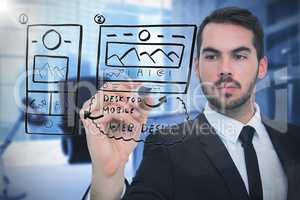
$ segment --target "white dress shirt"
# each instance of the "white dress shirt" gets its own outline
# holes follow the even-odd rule
[[[264,125],[261,120],[259,105],[255,104],[256,110],[255,114],[247,124],[245,124],[232,118],[226,116],[211,109],[207,103],[204,110],[204,113],[209,123],[214,129],[226,147],[242,178],[248,192],[249,194],[248,180],[243,148],[239,139],[239,135],[243,127],[247,125],[252,126],[256,131],[253,138],[253,145],[257,155],[263,190],[263,200],[287,200],[287,179],[279,159]]]

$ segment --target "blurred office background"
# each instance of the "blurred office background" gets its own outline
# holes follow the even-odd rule
[[[19,195],[25,197],[22,199],[80,199],[89,183],[91,174],[89,159],[82,130],[78,127],[78,132],[73,136],[25,134],[22,102],[25,97],[25,86],[24,77],[26,62],[26,27],[30,24],[81,24],[83,28],[80,79],[88,81],[95,85],[96,79],[97,58],[99,34],[99,25],[94,22],[94,15],[100,14],[106,17],[105,24],[117,25],[126,24],[194,24],[199,25],[202,19],[214,9],[226,6],[239,6],[247,8],[254,12],[262,22],[265,32],[265,47],[266,53],[269,58],[269,73],[266,80],[258,84],[257,100],[261,107],[263,113],[270,118],[284,120],[300,125],[300,66],[300,0],[267,0],[263,1],[255,0],[251,1],[243,0],[141,0],[109,0],[87,1],[75,0],[71,1],[45,0],[0,0],[0,114],[0,144],[3,144],[9,133],[14,133],[12,141],[1,157],[0,176],[6,175],[10,182],[0,181],[0,200],[4,189],[8,187],[8,195],[14,196]],[[175,101],[170,101],[173,103],[163,106],[163,112],[152,112],[149,120],[162,121],[171,123],[183,121],[185,117],[184,110],[174,109],[177,105]],[[197,106],[188,102],[195,93],[201,93],[198,87],[198,79],[192,74],[188,95],[180,96],[188,103],[188,111],[193,118],[199,112],[205,103],[205,98],[200,98]],[[126,168],[126,177],[132,177],[141,159],[144,144],[140,144],[130,159]],[[90,94],[83,91],[80,98],[81,104]],[[176,114],[172,111],[176,110]]]

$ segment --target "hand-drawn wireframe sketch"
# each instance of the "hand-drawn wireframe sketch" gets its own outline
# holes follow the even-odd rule
[[[36,24],[27,26],[26,73],[27,73],[26,88],[26,104],[25,127],[26,133],[33,134],[75,134],[75,124],[66,124],[72,121],[73,123],[77,122],[75,109],[77,105],[77,93],[76,84],[79,80],[80,76],[80,67],[82,40],[82,26],[77,24]],[[61,128],[67,125],[69,128],[64,129]],[[31,120],[35,120],[39,123],[35,123]],[[71,82],[70,79],[75,80]]]
[[[146,87],[151,88],[148,93],[173,94],[186,94],[188,89],[191,73],[196,30],[196,25],[177,24],[173,25],[100,25],[97,65],[97,88],[106,91],[110,91],[102,87],[101,89],[99,81],[109,82],[113,85],[114,91],[121,91],[117,88],[122,82],[141,83]],[[139,92],[137,90],[133,92]]]
[[[105,115],[94,116],[90,116],[92,115],[91,111],[95,96],[90,99],[89,109],[84,112],[84,119],[92,120],[93,125],[98,129],[99,133],[107,136],[108,138],[118,140],[140,142],[146,143],[150,143],[156,145],[171,146],[182,142],[188,134],[184,134],[180,139],[180,137],[174,141],[168,142],[160,141],[158,142],[148,141],[145,139],[147,134],[159,134],[157,133],[166,134],[172,134],[176,136],[179,127],[177,123],[168,124],[170,123],[153,122],[144,124],[143,123],[141,132],[142,136],[139,140],[134,137],[130,137],[130,134],[127,134],[126,129],[130,133],[134,125],[132,124],[127,124],[120,121],[111,121],[108,126],[106,130],[101,129],[101,128],[95,120],[103,117]],[[187,122],[190,118],[190,116],[185,103],[182,98],[177,96],[176,98],[178,105],[178,107],[182,107],[185,116],[184,117]],[[159,98],[159,103],[155,105],[145,105],[154,109],[159,107],[163,103],[167,103],[167,97],[166,96]],[[146,102],[140,101],[144,104]]]

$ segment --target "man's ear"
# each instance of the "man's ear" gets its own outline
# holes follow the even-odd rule
[[[261,79],[262,79],[266,76],[268,68],[268,60],[266,56],[264,56],[264,57],[260,59],[258,69],[258,78]]]
[[[198,57],[194,57],[195,71],[197,77],[200,77],[199,61]]]

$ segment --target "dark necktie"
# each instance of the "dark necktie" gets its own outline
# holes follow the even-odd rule
[[[252,141],[255,131],[254,127],[248,126],[244,126],[239,136],[239,138],[242,143],[242,145],[244,149],[244,153],[247,172],[248,181],[249,189],[249,193],[251,200],[263,200],[263,193],[261,180],[258,163],[257,157]]]

